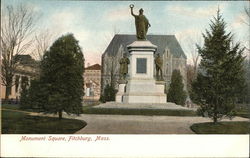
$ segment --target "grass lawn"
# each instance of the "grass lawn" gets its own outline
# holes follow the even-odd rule
[[[250,118],[250,113],[246,112],[237,112],[236,115],[242,117],[246,118]]]
[[[242,117],[246,118],[250,118],[250,109],[246,108],[241,108],[243,109],[237,109],[236,115]]]
[[[61,120],[57,119],[59,118],[52,117],[32,116],[31,116],[24,112],[19,112],[7,110],[2,110],[2,133],[5,134],[72,134],[84,127],[85,127],[87,123],[83,121],[74,119],[68,119],[64,118]]]
[[[197,116],[195,111],[189,110],[177,110],[153,109],[124,109],[106,108],[97,108],[89,107],[85,106],[84,108],[83,106],[83,114],[106,114],[123,115],[146,115],[150,116],[155,115],[172,116]]]
[[[2,104],[1,107],[2,109],[6,109],[19,110],[20,109],[20,105],[18,104]]]
[[[238,104],[236,107],[236,112],[237,110],[236,115],[237,116],[238,116],[246,118],[250,118],[250,105],[248,104]]]
[[[219,122],[215,124],[214,124],[211,122],[204,123],[200,123],[194,124],[190,127],[192,131],[193,131],[197,134],[249,134],[250,132],[250,122],[244,121],[234,121],[230,122]]]

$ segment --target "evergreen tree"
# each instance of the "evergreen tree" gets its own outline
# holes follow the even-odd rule
[[[102,97],[101,95],[100,101],[105,102],[111,101],[115,101],[115,97],[117,92],[117,90],[115,90],[114,86],[107,84],[104,89],[104,93]]]
[[[68,34],[61,37],[53,43],[49,50],[44,54],[43,59],[41,63],[41,74],[39,84],[41,85],[36,87],[40,87],[43,92],[43,96],[44,100],[39,104],[46,112],[51,113],[58,113],[60,120],[62,117],[62,112],[64,111],[67,113],[80,114],[82,111],[83,84],[83,76],[82,78],[84,67],[83,54],[77,40],[74,38],[73,34]]]
[[[244,66],[245,73],[246,85],[246,91],[245,95],[242,96],[243,103],[245,103],[249,105],[250,107],[250,96],[249,98],[250,94],[250,59],[247,59],[246,61],[245,59]],[[250,58],[250,56],[248,57]]]
[[[29,101],[30,99],[29,103],[31,108],[34,109],[38,109],[42,110],[45,109],[44,106],[45,105],[47,104],[48,93],[49,89],[48,91],[48,85],[43,83],[38,79],[34,79],[36,80],[32,80],[31,83],[29,90]]]
[[[183,105],[185,104],[186,96],[186,92],[183,90],[184,86],[183,81],[182,83],[182,78],[181,74],[179,70],[174,70],[172,73],[171,81],[169,91],[168,89],[168,93],[167,98],[168,102],[173,102],[178,105]]]
[[[193,96],[192,94],[193,101],[202,106],[199,111],[203,113],[207,113],[209,117],[213,119],[214,123],[224,116],[232,117],[234,113],[234,108],[238,97],[241,96],[245,85],[244,78],[243,63],[244,59],[242,55],[243,49],[240,49],[240,43],[233,44],[233,37],[231,33],[225,33],[226,24],[218,9],[217,15],[211,23],[210,26],[210,31],[206,30],[206,34],[203,34],[204,41],[204,45],[202,48],[197,45],[198,51],[202,58],[199,66],[199,70],[196,81],[192,85]]]

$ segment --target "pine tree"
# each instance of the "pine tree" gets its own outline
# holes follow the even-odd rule
[[[44,108],[45,110],[44,105],[48,104],[47,103],[48,94],[49,88],[48,90],[49,86],[47,84],[43,83],[38,79],[33,79],[35,80],[32,80],[30,85],[29,92],[28,97],[29,95],[29,104],[31,105],[29,105],[32,109],[36,109],[36,110],[38,109],[43,111]]]
[[[233,44],[233,37],[231,33],[232,32],[226,33],[226,24],[218,9],[217,15],[211,23],[210,26],[210,31],[206,30],[206,34],[203,34],[204,41],[204,45],[202,48],[197,45],[198,51],[202,58],[199,66],[199,70],[196,81],[192,85],[193,97],[193,101],[200,105],[201,105],[200,112],[204,113],[206,112],[210,118],[212,118],[214,123],[224,116],[232,117],[234,113],[234,109],[237,99],[242,93],[245,85],[244,78],[243,63],[244,59],[242,55],[243,49],[240,49],[240,43]]]
[[[108,84],[105,86],[104,93],[104,99],[103,97],[104,100],[102,101],[106,102],[111,101],[115,101],[116,92],[117,92],[114,87],[114,86]]]
[[[167,98],[168,102],[172,102],[177,104],[178,105],[183,105],[185,104],[186,96],[186,92],[183,90],[184,86],[183,81],[182,83],[182,78],[181,74],[179,70],[174,70],[172,73],[171,81],[169,91],[168,89],[168,93]]]
[[[41,63],[41,69],[40,84],[43,85],[39,87],[43,88],[43,90],[45,101],[43,101],[43,108],[46,112],[53,113],[58,113],[60,120],[62,117],[62,112],[64,111],[67,113],[80,114],[82,111],[83,84],[83,77],[84,63],[83,54],[77,40],[74,38],[73,34],[68,34],[61,37],[53,43],[49,50],[44,54],[43,59]]]

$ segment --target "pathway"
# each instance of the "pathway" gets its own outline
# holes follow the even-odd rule
[[[75,118],[83,120],[87,122],[87,126],[75,133],[78,134],[195,134],[191,131],[190,126],[195,123],[206,122],[212,121],[208,118],[196,117],[188,117],[166,116],[150,116],[128,115],[95,115],[85,114],[81,116]],[[249,119],[239,117],[235,117],[232,121],[249,121]],[[225,119],[222,121],[229,121],[231,120]]]

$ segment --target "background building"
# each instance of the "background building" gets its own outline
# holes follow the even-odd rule
[[[187,81],[186,72],[186,62],[187,58],[175,36],[173,35],[147,35],[147,38],[150,42],[158,47],[156,53],[159,53],[163,58],[163,77],[166,82],[166,91],[168,90],[171,79],[171,76],[174,69],[178,69],[183,77],[184,89],[186,90]],[[119,78],[119,61],[122,57],[123,53],[129,54],[126,46],[130,44],[136,40],[136,36],[134,35],[120,34],[116,34],[110,43],[105,51],[102,56],[102,83],[101,92],[103,93],[104,88],[107,84],[111,84],[111,81],[117,87],[117,82]]]
[[[95,101],[99,100],[100,96],[101,82],[101,66],[99,64],[96,64],[89,66],[86,68],[85,67],[84,78],[84,101]]]
[[[30,55],[17,55],[16,58],[18,61],[18,65],[15,71],[12,82],[13,82],[12,85],[9,97],[9,99],[15,100],[19,100],[20,99],[21,89],[21,85],[23,82],[23,81],[27,79],[30,86],[30,81],[38,75],[38,65],[39,63],[33,59]],[[2,83],[2,77],[1,80],[1,99],[3,99],[5,98],[6,88]]]

